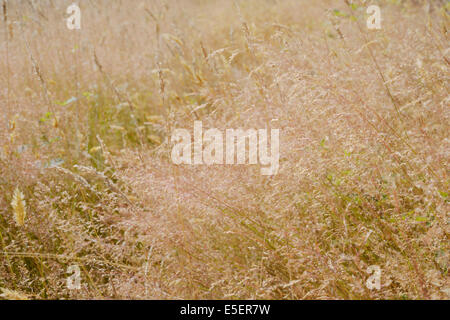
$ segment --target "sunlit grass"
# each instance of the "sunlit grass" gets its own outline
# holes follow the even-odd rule
[[[81,1],[82,30],[67,30],[65,9],[72,1],[44,1],[10,1],[0,24],[0,103],[3,113],[0,123],[0,294],[1,298],[230,299],[449,299],[448,263],[449,55],[448,41],[449,9],[438,1],[380,1],[383,21],[381,31],[367,31],[364,4],[349,6],[343,1],[254,0],[240,1]],[[195,119],[210,128],[280,128],[280,172],[274,177],[261,176],[258,166],[174,166],[170,160],[170,134],[174,128],[192,128]],[[67,288],[68,266],[79,265],[82,279],[80,291]],[[367,288],[368,266],[381,266],[381,290]]]

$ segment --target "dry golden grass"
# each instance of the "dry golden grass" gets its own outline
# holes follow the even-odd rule
[[[249,0],[227,1],[185,0],[80,1],[82,16],[81,31],[67,30],[65,9],[72,1],[17,1],[8,1],[0,26],[0,108],[0,284],[3,298],[145,299],[449,299],[449,136],[449,6],[443,1],[380,1],[383,21],[380,31],[366,30],[365,5],[352,9],[342,0]],[[170,132],[175,128],[190,128],[198,118],[209,128],[280,128],[280,170],[275,177],[260,176],[258,166],[174,166],[170,159]],[[367,268],[377,264],[382,270],[380,290],[366,288]],[[68,267],[76,264],[81,270],[81,290],[67,288]]]

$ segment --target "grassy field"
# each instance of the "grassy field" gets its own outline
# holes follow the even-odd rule
[[[68,0],[1,1],[0,44],[0,297],[11,299],[449,299],[449,134],[450,88],[449,5],[447,1],[393,0],[380,1],[308,0],[154,0],[80,0],[81,30],[69,30],[66,25]],[[280,168],[276,176],[261,176],[259,165],[174,166],[171,159],[171,132],[176,128],[192,129],[195,119],[210,128],[280,128]],[[380,30],[367,30],[367,5],[379,4],[383,23]],[[369,288],[370,266],[380,267],[380,288]],[[67,279],[73,279],[73,267],[80,271],[80,289],[71,289]]]

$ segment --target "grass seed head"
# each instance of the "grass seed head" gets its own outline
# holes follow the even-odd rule
[[[19,190],[18,186],[14,192],[13,199],[11,203],[11,205],[13,209],[14,217],[18,226],[22,227],[24,225],[26,216],[26,204],[25,199],[23,193]]]

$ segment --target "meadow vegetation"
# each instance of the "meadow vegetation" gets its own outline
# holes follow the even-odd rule
[[[114,0],[78,1],[82,13],[81,30],[67,30],[65,10],[72,0],[15,1],[3,2],[0,32],[0,294],[3,298],[57,299],[450,299],[449,262],[449,63],[449,6],[447,1],[394,0],[374,1],[382,7],[382,30],[367,30],[365,1],[323,0],[182,0]],[[202,120],[204,128],[280,128],[280,166],[277,176],[261,176],[259,165],[175,166],[170,159],[170,133],[176,128],[192,128],[194,120]],[[381,267],[381,288],[370,290],[366,285],[368,266]],[[81,290],[67,288],[68,266],[78,265],[81,271]]]

